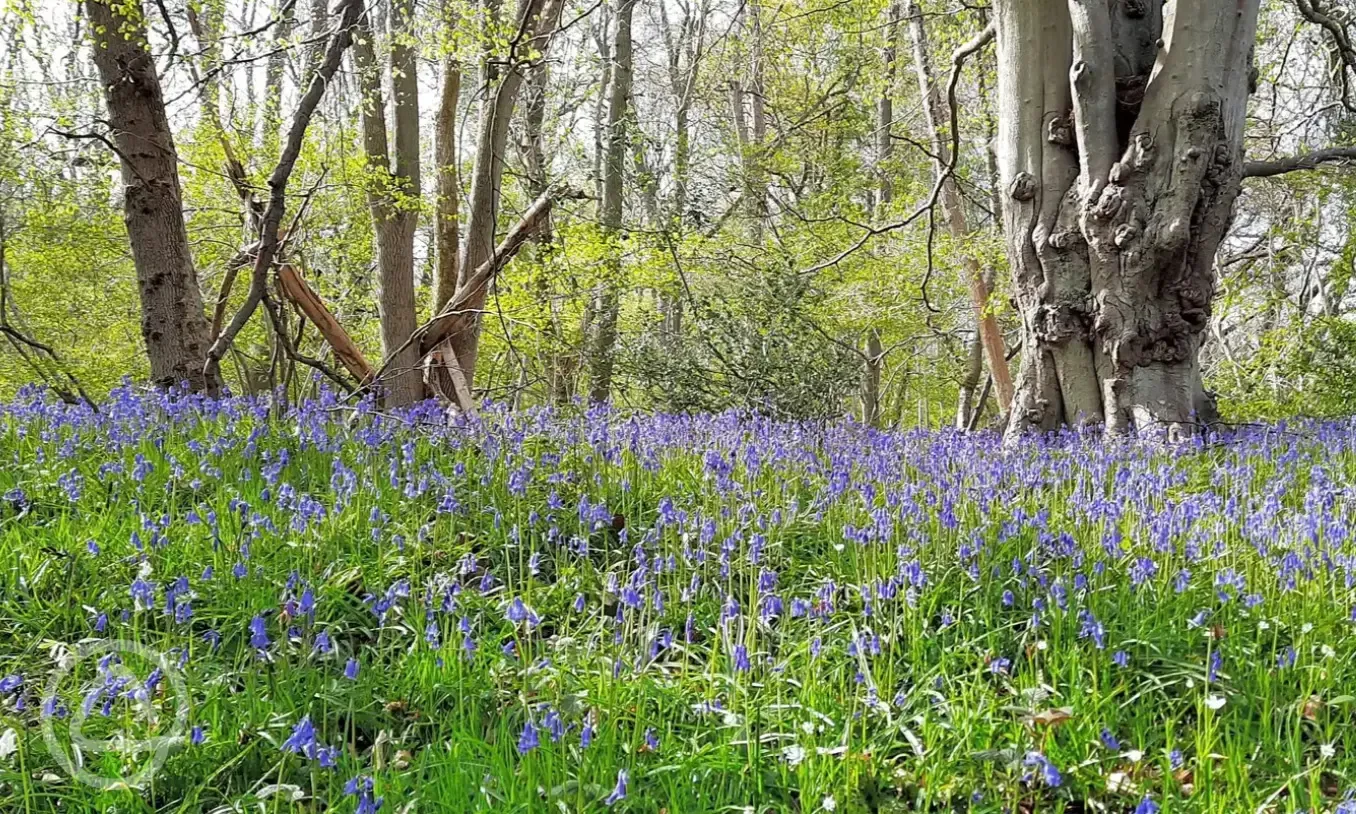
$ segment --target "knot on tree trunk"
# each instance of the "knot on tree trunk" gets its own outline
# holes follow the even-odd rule
[[[1090,315],[1084,301],[1066,298],[1061,301],[1041,306],[1036,326],[1036,335],[1041,341],[1056,345],[1062,345],[1074,340],[1086,340],[1089,336]]]
[[[1008,193],[1015,200],[1023,202],[1032,200],[1035,196],[1037,185],[1036,178],[1030,173],[1024,171],[1016,174],[1009,186]]]

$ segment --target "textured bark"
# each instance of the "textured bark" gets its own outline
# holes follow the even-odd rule
[[[607,120],[607,151],[604,164],[603,193],[600,209],[600,221],[605,240],[609,242],[607,273],[596,307],[596,317],[589,358],[590,401],[605,402],[610,398],[617,331],[621,261],[619,240],[622,223],[625,161],[629,146],[628,115],[632,85],[632,20],[636,0],[622,0],[617,10]]]
[[[983,344],[980,334],[978,331],[972,333],[967,345],[967,361],[965,373],[959,385],[955,428],[963,430],[969,429],[972,425],[976,410],[982,406],[976,399],[976,392],[983,374]]]
[[[310,79],[323,63],[325,52],[324,36],[329,24],[328,0],[309,0],[309,11],[310,35],[313,40],[306,53],[305,80],[302,84],[309,84]]]
[[[684,6],[684,17],[675,36],[669,20],[665,2],[658,5],[668,60],[668,79],[675,109],[673,159],[672,169],[673,193],[670,220],[680,226],[686,218],[691,151],[690,113],[698,77],[699,62],[705,39],[705,24],[708,14],[708,4],[704,1],[695,9]]]
[[[1201,382],[1198,353],[1214,295],[1213,260],[1243,178],[1242,135],[1258,6],[1256,0],[1174,0],[1164,6],[1140,0],[1005,0],[995,6],[999,53],[999,158],[1008,249],[1023,326],[1023,361],[1009,425],[1009,436],[1079,420],[1104,421],[1109,433],[1137,429],[1176,438],[1213,416],[1213,401]]]
[[[875,169],[877,178],[876,203],[877,217],[883,219],[893,198],[892,168],[890,162],[893,155],[892,129],[894,118],[893,98],[897,79],[897,47],[903,8],[901,2],[892,2],[887,11],[887,25],[882,56],[884,68],[884,86],[876,106],[875,155]],[[863,363],[863,375],[861,389],[864,423],[869,426],[879,426],[881,412],[880,393],[882,368],[884,364],[882,340],[879,328],[873,326],[868,332]]]
[[[384,364],[393,370],[383,382],[385,403],[389,406],[407,406],[426,396],[417,350],[405,344],[418,325],[414,283],[414,242],[420,187],[419,117],[416,50],[412,43],[413,0],[394,0],[391,10],[390,53],[394,110],[394,163],[390,154],[382,92],[382,68],[376,54],[371,30],[361,30],[354,51],[362,94],[363,143],[369,173],[367,197],[374,225],[379,285],[379,307]]]
[[[454,294],[458,282],[459,222],[460,184],[458,174],[457,135],[457,108],[460,96],[461,66],[457,59],[449,57],[444,60],[439,107],[435,124],[435,162],[437,166],[437,197],[435,235],[437,259],[437,269],[434,313],[440,311]]]
[[[958,247],[970,297],[977,337],[995,384],[1000,402],[1005,405],[1012,401],[1014,386],[1006,359],[1006,349],[1001,330],[989,304],[990,292],[976,255],[964,250],[970,239],[970,231],[963,202],[954,175],[947,175],[942,181],[940,196],[943,218],[954,245]],[[924,106],[925,117],[934,151],[936,170],[940,175],[952,162],[949,135],[943,131],[950,126],[950,116],[932,72],[927,36],[921,10],[916,3],[910,3],[909,16],[915,59],[915,69]],[[969,424],[968,403],[979,383],[980,373],[973,371],[973,363],[962,383],[961,402],[967,412],[964,416],[958,415],[959,426],[963,429]]]
[[[489,278],[475,279],[479,270],[494,254],[495,227],[499,211],[506,143],[511,117],[520,90],[533,59],[544,59],[561,10],[560,0],[519,0],[515,28],[519,33],[507,56],[487,56],[484,68],[486,90],[481,112],[470,198],[460,258],[458,296],[472,321],[470,329],[458,332],[448,350],[459,365],[467,383],[473,385],[479,345],[481,316],[488,294]]]
[[[108,109],[108,123],[119,154],[124,191],[124,213],[136,271],[141,307],[141,328],[148,355],[152,382],[161,387],[186,383],[194,391],[216,392],[222,385],[218,374],[203,368],[209,344],[208,325],[188,243],[175,148],[165,110],[160,82],[148,47],[140,3],[110,3],[103,0],[86,0],[85,7],[94,35],[94,57]]]
[[[263,153],[278,135],[281,121],[282,87],[284,69],[287,59],[287,43],[291,36],[295,19],[295,0],[281,0],[275,12],[278,18],[274,25],[273,50],[266,62],[264,94],[259,110],[258,125],[255,138],[255,150]]]

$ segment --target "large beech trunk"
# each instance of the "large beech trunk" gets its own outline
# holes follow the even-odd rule
[[[1010,437],[1063,423],[1104,422],[1108,432],[1151,431],[1174,439],[1213,417],[1213,400],[1203,387],[1197,355],[1214,293],[1212,258],[1226,230],[1243,175],[1242,134],[1259,0],[1171,0],[1165,6],[1151,0],[1002,0],[995,5],[998,47],[999,163],[1008,251],[1023,328],[1023,356],[1008,428]]]
[[[165,110],[161,86],[145,36],[144,17],[139,2],[128,4],[86,0],[85,7],[95,38],[93,52],[108,109],[110,130],[119,155],[124,191],[125,220],[132,250],[142,309],[141,330],[148,354],[152,382],[163,387],[186,382],[193,391],[215,392],[222,384],[216,371],[205,372],[203,364],[210,342],[208,325],[188,243],[175,148]]]

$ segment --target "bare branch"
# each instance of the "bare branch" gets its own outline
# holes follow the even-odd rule
[[[208,351],[205,368],[210,378],[218,375],[220,360],[267,293],[267,273],[275,258],[279,243],[279,229],[285,209],[287,184],[300,153],[308,126],[328,85],[339,69],[344,53],[352,42],[354,31],[363,9],[363,0],[343,0],[341,8],[341,22],[328,47],[324,61],[313,77],[309,87],[299,104],[277,165],[269,178],[270,198],[261,223],[258,253],[255,258],[250,288],[246,301]]]
[[[1351,162],[1356,162],[1356,147],[1335,147],[1267,161],[1250,161],[1245,163],[1243,174],[1245,178],[1271,177],[1291,172],[1317,169],[1324,164],[1334,164],[1345,165]]]

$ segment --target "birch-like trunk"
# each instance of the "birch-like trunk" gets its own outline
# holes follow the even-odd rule
[[[152,52],[148,46],[140,2],[112,3],[105,0],[85,0],[85,7],[94,36],[93,54],[107,105],[109,129],[118,150],[124,193],[124,213],[133,255],[141,306],[141,330],[146,346],[152,381],[162,388],[186,382],[193,391],[216,392],[222,384],[216,371],[203,372],[210,340],[208,323],[188,243],[176,153]]]
[[[415,295],[414,244],[420,189],[419,112],[417,78],[417,53],[412,38],[414,8],[412,0],[394,0],[390,13],[390,51],[394,112],[394,164],[390,153],[382,88],[383,65],[376,54],[372,30],[363,27],[354,48],[362,97],[363,142],[369,173],[367,197],[374,225],[379,286],[378,300],[384,364],[390,372],[383,381],[385,403],[389,406],[407,406],[425,397],[418,348],[406,342],[418,326]]]
[[[898,40],[902,9],[900,2],[892,2],[887,11],[887,26],[882,54],[885,71],[884,87],[876,105],[875,155],[877,183],[876,202],[877,217],[882,218],[893,199],[894,188],[890,163],[893,155],[894,94],[897,77]],[[880,401],[881,374],[884,362],[882,339],[879,328],[874,326],[869,329],[865,346],[861,390],[864,424],[876,427],[880,421],[881,406]]]
[[[616,344],[621,268],[621,250],[618,243],[622,222],[625,162],[629,144],[628,113],[632,84],[632,19],[636,0],[621,0],[616,17],[609,94],[607,126],[607,149],[603,170],[603,195],[600,208],[600,222],[609,247],[606,273],[608,278],[602,285],[596,308],[594,331],[589,357],[590,401],[605,402],[610,397]]]
[[[995,7],[998,46],[999,162],[1008,250],[1023,327],[1023,357],[1008,428],[1010,437],[1063,423],[1104,422],[1109,433],[1138,429],[1176,438],[1214,417],[1213,400],[1202,385],[1198,353],[1214,295],[1213,258],[1226,230],[1243,175],[1242,137],[1259,0],[1095,0],[1001,0]]]

